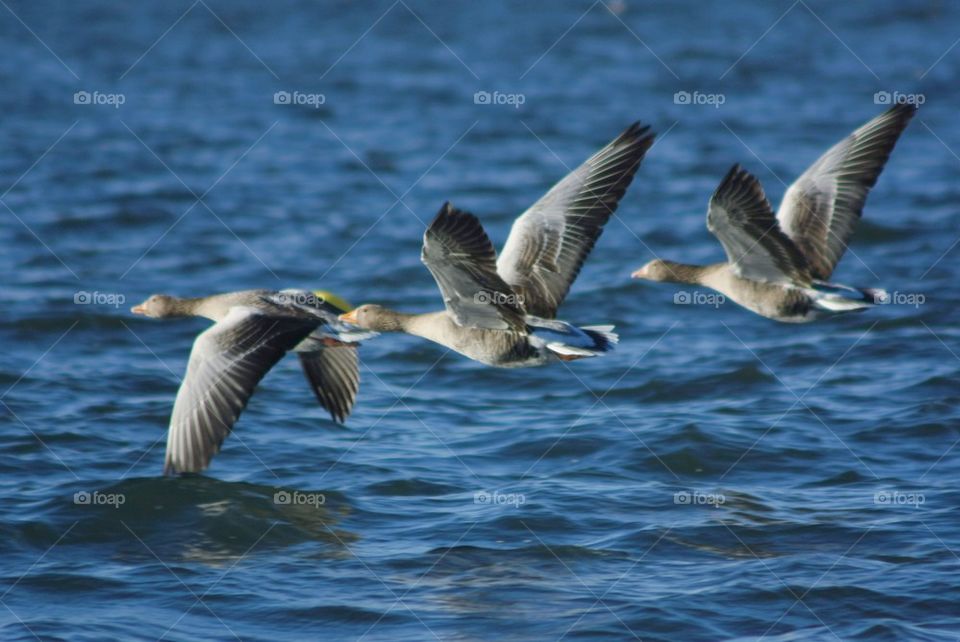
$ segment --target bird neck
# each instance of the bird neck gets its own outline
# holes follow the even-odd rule
[[[378,312],[369,329],[380,332],[407,332],[411,327],[415,315],[408,314],[385,308]]]
[[[164,316],[173,317],[189,317],[194,316],[205,317],[214,321],[219,321],[224,315],[223,305],[221,305],[217,295],[209,297],[189,297],[185,298],[173,297],[168,309],[168,313]]]
[[[694,285],[706,285],[706,282],[714,272],[722,268],[726,264],[716,264],[704,266],[687,264],[670,261],[663,261],[665,270],[662,280],[666,282]]]

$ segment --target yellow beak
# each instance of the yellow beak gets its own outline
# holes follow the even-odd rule
[[[356,310],[351,310],[351,311],[340,315],[338,318],[339,320],[356,325],[358,322],[356,316]]]
[[[324,290],[315,290],[313,293],[319,298],[329,303],[343,312],[346,312],[353,309],[353,306],[343,298],[331,292]]]

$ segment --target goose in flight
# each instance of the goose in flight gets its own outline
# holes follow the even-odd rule
[[[515,221],[500,257],[476,216],[445,204],[425,232],[421,258],[438,284],[446,310],[417,314],[402,313],[369,303],[339,317],[342,321],[376,332],[402,332],[428,339],[484,364],[500,367],[538,366],[553,361],[593,357],[610,350],[617,341],[612,326],[578,326],[556,319],[556,313],[586,259],[633,178],[654,137],[648,127],[635,123],[558,183]]]
[[[776,216],[757,178],[734,164],[710,199],[706,228],[720,240],[729,261],[705,266],[655,259],[633,273],[632,278],[704,286],[715,290],[757,314],[778,321],[800,323],[843,312],[858,311],[884,301],[885,291],[855,288],[827,281],[843,254],[860,216],[869,191],[875,184],[895,144],[917,109],[913,105],[899,104],[871,120],[828,150],[788,188]]]
[[[248,290],[195,298],[182,298],[166,295],[154,295],[130,310],[134,313],[154,318],[204,317],[216,323],[197,336],[192,349],[185,376],[177,394],[170,422],[165,460],[165,474],[202,471],[206,468],[237,420],[260,380],[290,350],[297,352],[307,379],[319,402],[341,424],[351,412],[359,387],[357,341],[373,333],[359,334],[337,321],[337,315],[349,310],[349,305],[337,296],[322,291],[282,290]]]

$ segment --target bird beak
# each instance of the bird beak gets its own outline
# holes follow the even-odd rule
[[[644,268],[640,268],[631,274],[631,278],[635,279],[644,277]]]
[[[135,314],[146,315],[146,311],[142,304],[132,307],[130,311]]]
[[[340,315],[338,318],[341,321],[349,323],[356,325],[358,322],[356,316],[356,310],[351,310],[351,311]]]

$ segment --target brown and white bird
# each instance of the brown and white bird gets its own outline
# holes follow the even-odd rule
[[[199,472],[206,468],[233,427],[261,379],[289,350],[297,353],[308,381],[320,404],[339,422],[344,422],[352,409],[359,387],[357,340],[373,334],[350,334],[350,329],[337,320],[337,315],[349,310],[349,305],[336,296],[324,291],[282,290],[248,290],[194,298],[154,295],[130,310],[134,313],[154,318],[204,317],[216,323],[198,335],[193,345],[185,376],[177,394],[170,422],[165,460],[165,473]]]
[[[718,238],[727,256],[727,262],[701,266],[656,259],[633,273],[633,278],[704,286],[717,291],[740,305],[760,315],[777,321],[800,323],[840,313],[863,310],[885,300],[885,290],[855,288],[828,281],[852,236],[869,191],[875,184],[895,144],[917,109],[914,105],[898,104],[854,131],[819,158],[786,191],[776,217],[757,178],[735,164],[711,197],[707,215],[707,229]]]
[[[556,360],[572,360],[604,354],[618,341],[611,325],[578,327],[554,317],[586,259],[633,178],[655,135],[637,122],[558,183],[514,222],[510,235],[499,257],[476,216],[445,204],[424,234],[421,258],[438,284],[446,310],[421,314],[406,314],[368,303],[340,317],[344,321],[378,332],[403,332],[430,340],[487,365],[512,368],[542,365]]]

